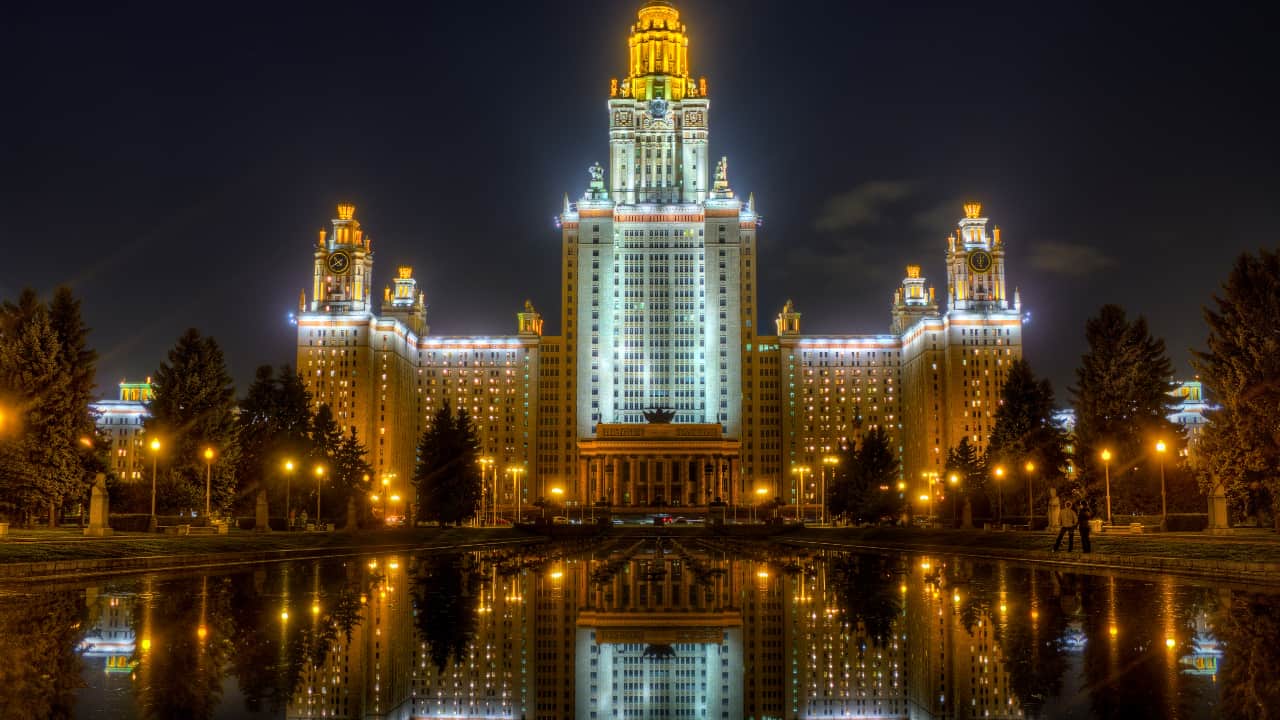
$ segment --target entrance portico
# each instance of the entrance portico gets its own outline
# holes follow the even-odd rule
[[[601,424],[597,426],[597,437],[578,441],[579,463],[575,489],[576,497],[587,503],[605,503],[615,506],[648,506],[671,505],[705,507],[715,499],[731,504],[737,503],[736,482],[739,472],[739,441],[723,438],[721,426],[713,423],[701,424],[650,423],[646,424]]]

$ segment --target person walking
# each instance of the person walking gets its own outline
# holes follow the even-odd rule
[[[1086,498],[1079,503],[1079,511],[1077,515],[1082,549],[1082,553],[1091,553],[1090,535],[1091,529],[1088,522],[1092,519],[1092,515],[1089,498]]]
[[[1053,547],[1053,552],[1058,552],[1063,535],[1066,534],[1068,538],[1068,553],[1074,550],[1074,539],[1077,520],[1076,514],[1072,508],[1072,504],[1069,503],[1062,507],[1060,517],[1061,527]]]

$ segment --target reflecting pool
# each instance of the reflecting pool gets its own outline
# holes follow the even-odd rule
[[[1280,597],[1256,589],[1213,586],[1163,576],[1121,577],[913,554],[876,555],[829,552],[747,542],[635,537],[450,554],[388,555],[266,565],[228,572],[159,574],[62,585],[0,587],[0,717],[161,718],[927,718],[1248,718],[1280,708]]]

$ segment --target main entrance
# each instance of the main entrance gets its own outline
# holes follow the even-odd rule
[[[736,481],[739,473],[739,441],[724,438],[719,424],[676,424],[659,422],[644,424],[601,424],[597,426],[597,437],[578,441],[579,461],[576,495],[589,503],[619,507],[690,507],[704,511],[711,502],[737,503]]]

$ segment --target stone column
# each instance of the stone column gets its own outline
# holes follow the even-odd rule
[[[589,471],[589,459],[584,457],[579,457],[579,464],[578,477],[575,490],[575,495],[581,502],[587,494],[587,479]]]
[[[672,501],[672,480],[673,462],[671,457],[667,456],[662,459],[663,466],[664,496],[664,501],[669,505]]]
[[[1222,483],[1215,481],[1209,497],[1208,516],[1208,526],[1206,531],[1212,534],[1228,534],[1232,532],[1229,521],[1225,489]]]
[[[96,473],[95,482],[92,488],[89,512],[89,524],[83,531],[84,536],[106,537],[112,535],[112,530],[109,525],[109,503],[107,487],[104,473]]]

